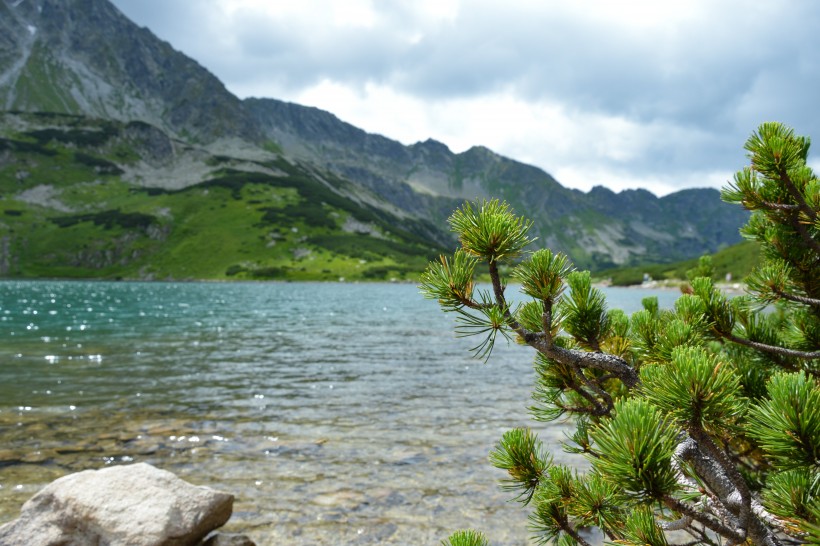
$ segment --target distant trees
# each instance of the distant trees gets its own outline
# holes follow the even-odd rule
[[[507,431],[490,455],[491,464],[507,473],[504,484],[530,512],[530,528],[538,544],[586,545],[583,529],[597,526],[608,540],[619,544],[665,546],[669,541],[691,545],[820,543],[820,212],[820,182],[806,163],[810,142],[779,123],[765,123],[745,143],[751,161],[721,193],[724,200],[744,206],[753,213],[742,234],[761,243],[763,262],[746,280],[747,295],[729,299],[713,285],[707,260],[691,271],[692,293],[680,296],[672,310],[659,310],[656,298],[643,301],[643,309],[631,315],[607,308],[603,293],[592,285],[589,272],[575,270],[565,255],[545,249],[527,253],[529,223],[496,199],[462,206],[449,219],[462,247],[428,266],[419,286],[426,297],[438,300],[443,310],[456,314],[460,334],[480,336],[475,355],[488,359],[497,336],[512,337],[535,350],[532,415],[538,423],[570,418],[577,428],[563,449],[587,457],[592,467],[584,474],[556,462],[530,428]],[[476,546],[489,544],[479,531],[457,531],[443,543],[452,546]],[[515,264],[510,275],[528,300],[515,306],[507,299],[507,278],[502,278],[500,264]],[[491,289],[477,289],[474,279],[479,264],[488,266]]]

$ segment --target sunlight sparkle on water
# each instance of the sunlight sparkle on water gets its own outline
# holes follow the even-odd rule
[[[0,477],[8,497],[20,483],[19,503],[65,469],[85,469],[135,460],[185,468],[194,482],[207,483],[222,478],[238,496],[233,525],[255,529],[262,541],[267,534],[298,529],[299,536],[280,536],[278,543],[301,545],[324,543],[398,544],[427,543],[432,526],[479,525],[501,536],[503,544],[523,544],[527,538],[505,534],[518,513],[492,479],[483,482],[487,454],[504,428],[526,422],[532,370],[530,354],[519,357],[518,347],[502,347],[488,366],[474,365],[466,346],[453,336],[451,319],[409,285],[253,284],[28,282],[0,281],[0,328],[5,332],[6,375],[0,379],[0,444],[17,458],[32,457],[32,463],[4,467]],[[630,290],[610,293],[639,307],[642,296],[659,294],[661,308],[669,308],[675,294]],[[284,528],[271,514],[290,514],[297,503],[303,511],[297,526]],[[16,517],[19,506],[0,505],[0,520]],[[546,439],[558,442],[564,429],[543,429]],[[345,538],[334,543],[321,540],[326,531]],[[32,456],[33,437],[42,443],[42,455]],[[384,537],[369,534],[389,521]],[[438,483],[459,482],[460,488],[439,488]],[[309,522],[326,517],[318,527]],[[385,349],[401,345],[409,350]],[[14,473],[25,469],[25,479]]]

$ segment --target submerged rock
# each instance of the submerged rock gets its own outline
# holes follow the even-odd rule
[[[184,546],[198,544],[213,530],[223,525],[230,518],[234,497],[229,494],[187,483],[170,472],[158,469],[146,463],[109,467],[99,470],[89,470],[65,476],[51,483],[24,504],[19,518],[0,527],[0,543],[4,546],[29,546],[35,544],[45,546],[82,546],[93,544],[104,546]]]
[[[203,542],[202,546],[256,546],[254,542],[251,539],[244,535],[239,534],[217,533],[207,538],[205,542]]]

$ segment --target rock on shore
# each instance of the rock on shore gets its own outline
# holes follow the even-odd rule
[[[0,527],[0,543],[4,546],[82,546],[93,544],[104,546],[183,546],[199,544],[212,531],[226,523],[232,513],[233,495],[190,484],[171,473],[143,463],[110,467],[99,470],[89,470],[65,476],[51,483],[24,504],[19,518]]]

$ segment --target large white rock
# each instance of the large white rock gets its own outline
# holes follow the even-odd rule
[[[96,471],[90,470],[68,475],[51,483],[24,504],[19,518],[0,527],[0,546],[184,546],[197,544],[212,530],[224,524],[232,513],[233,495],[187,483],[170,472],[158,469],[146,463],[109,467]]]

